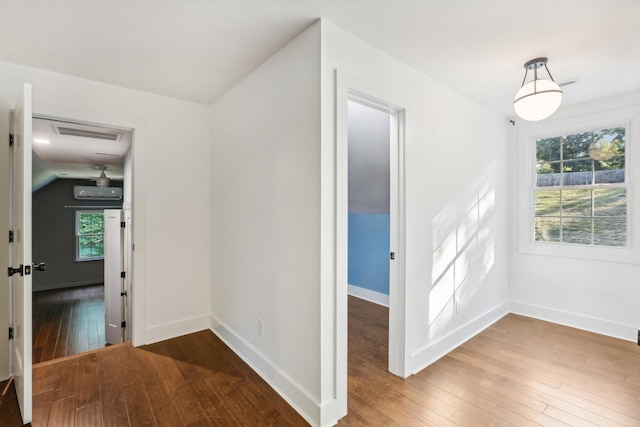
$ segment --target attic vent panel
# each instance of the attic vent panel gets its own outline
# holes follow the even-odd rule
[[[59,126],[55,126],[57,133],[61,135],[82,137],[98,139],[113,141],[118,141],[121,135],[120,133],[108,132],[104,132],[88,130],[66,127]]]

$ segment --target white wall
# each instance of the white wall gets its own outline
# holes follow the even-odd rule
[[[335,69],[367,81],[405,100],[406,116],[405,171],[406,193],[406,315],[408,371],[415,373],[505,314],[507,309],[507,241],[505,224],[507,219],[506,156],[507,132],[505,119],[365,43],[324,20],[322,26],[322,207],[322,303],[321,322],[323,326],[322,399],[328,409],[332,400],[343,398],[334,393],[340,387],[342,371],[340,358],[347,351],[335,342],[335,328],[346,328],[346,323],[339,313],[341,295],[335,295],[335,145]],[[456,314],[453,305],[454,297],[460,305]],[[328,412],[323,424],[331,424]]]
[[[210,182],[209,178],[210,138],[209,107],[130,90],[0,61],[0,135],[8,135],[8,115],[25,82],[33,83],[34,113],[44,113],[135,128],[135,136],[133,156],[134,196],[134,343],[138,345],[206,328],[208,324],[210,285],[209,255],[210,251]],[[0,198],[3,208],[0,217],[1,235],[7,235],[6,209],[8,178],[4,166],[0,175]],[[4,317],[8,288],[3,278],[0,284],[0,306]],[[0,377],[5,377],[6,368],[2,358],[5,354],[6,340],[0,340]],[[0,164],[7,164],[7,153],[3,143]]]
[[[213,105],[212,190],[212,329],[311,422],[318,419],[320,348],[319,330],[320,168],[320,51],[319,28],[317,24],[309,28],[254,71]],[[264,337],[259,334],[259,318],[264,322]]]
[[[548,256],[526,253],[519,250],[520,229],[527,219],[518,212],[518,196],[523,190],[516,179],[512,179],[510,187],[510,271],[509,276],[511,311],[546,320],[617,337],[635,342],[640,324],[640,286],[637,279],[640,275],[640,259],[635,258],[637,263],[597,261],[568,256]],[[565,122],[581,116],[599,114],[625,107],[640,106],[640,92],[635,92],[572,106],[564,106],[546,122]],[[519,151],[523,149],[522,140],[517,136],[528,123],[517,120],[517,124],[511,131],[509,158],[509,175],[515,178],[522,167]],[[631,128],[627,148],[631,157],[628,167],[633,164],[638,165],[638,155],[640,144],[636,136],[640,129]],[[631,194],[629,198],[630,208],[637,216],[640,206]],[[631,170],[631,179],[636,187],[634,195],[638,195],[638,170]],[[632,242],[637,251],[640,242]],[[637,241],[638,229],[634,233]],[[636,226],[640,223],[635,219]]]

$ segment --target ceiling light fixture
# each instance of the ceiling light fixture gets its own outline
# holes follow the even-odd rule
[[[108,170],[107,166],[103,166],[99,165],[98,166],[94,166],[93,169],[100,170],[101,172],[100,176],[96,178],[95,177],[96,185],[96,186],[101,187],[108,187],[110,183],[110,179],[106,176],[105,171]]]
[[[529,61],[524,64],[525,74],[521,88],[517,93],[514,100],[514,108],[517,115],[523,119],[529,121],[538,121],[546,118],[550,116],[557,110],[561,103],[563,92],[553,79],[547,67],[548,58],[544,57],[540,57]],[[538,79],[538,68],[544,67],[550,79]],[[525,84],[529,69],[534,71],[534,79]]]
[[[35,138],[37,139],[33,139],[34,144],[35,143],[42,144],[50,144],[50,141],[45,139],[41,139]]]

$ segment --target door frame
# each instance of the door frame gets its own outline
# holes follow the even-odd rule
[[[33,112],[34,117],[53,120],[62,120],[91,126],[116,128],[132,132],[130,172],[129,177],[131,183],[124,182],[125,194],[130,188],[131,194],[131,204],[123,203],[122,209],[129,209],[132,213],[132,244],[135,248],[131,255],[131,291],[129,295],[129,302],[131,306],[131,321],[127,323],[127,327],[131,342],[134,347],[146,344],[146,276],[145,259],[146,255],[145,234],[145,221],[146,215],[145,200],[146,188],[144,159],[146,135],[144,122],[133,118],[117,116],[100,112],[78,109],[54,104],[37,102],[34,99]],[[125,180],[128,173],[125,169]]]
[[[336,397],[338,401],[346,402],[347,394],[347,347],[348,309],[347,305],[348,285],[348,103],[349,99],[390,113],[392,120],[392,126],[391,143],[391,159],[390,212],[390,251],[395,253],[395,260],[390,263],[389,330],[389,353],[388,368],[391,373],[404,378],[410,374],[409,352],[409,340],[406,331],[406,297],[405,274],[406,257],[405,244],[405,191],[404,168],[405,124],[408,103],[401,97],[382,87],[337,69],[336,74],[336,246],[336,329],[337,358],[336,367]]]

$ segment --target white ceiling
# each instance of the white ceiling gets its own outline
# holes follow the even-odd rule
[[[564,105],[640,89],[640,0],[243,0],[118,0],[102,1],[70,0],[0,0],[0,59],[98,81],[201,103],[210,104],[315,20],[322,17],[430,76],[506,116],[513,115],[512,101],[524,75],[523,62],[539,56],[549,56],[549,68],[558,83],[578,77],[579,84],[566,87]]]
[[[108,178],[122,181],[124,177],[124,159],[131,146],[132,132],[127,130],[64,122],[40,118],[33,118],[33,187],[35,191],[58,178],[91,180],[99,176],[102,168],[105,168],[105,173]],[[71,129],[75,132],[87,133],[85,131],[103,134],[115,138],[112,140],[82,136],[61,134],[60,129]]]

